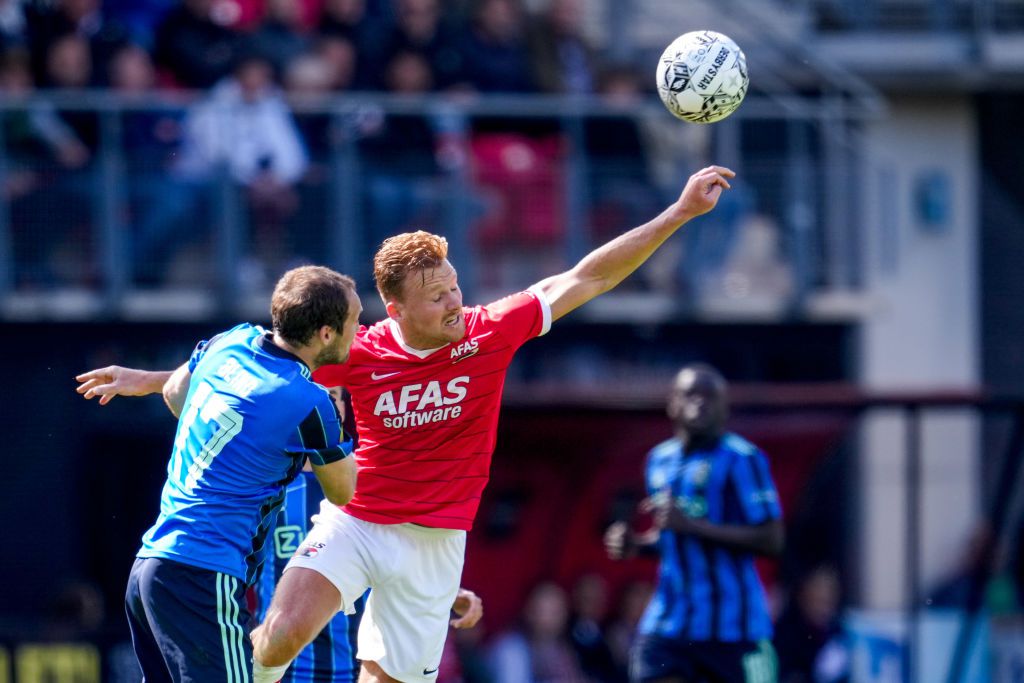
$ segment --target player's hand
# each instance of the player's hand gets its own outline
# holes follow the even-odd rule
[[[670,495],[658,494],[642,500],[639,507],[642,512],[651,514],[654,529],[664,529],[683,534],[695,534],[700,521],[686,514]]]
[[[606,552],[609,558],[615,560],[620,560],[625,558],[631,556],[636,547],[633,542],[632,533],[628,523],[624,521],[617,521],[610,525],[606,531],[604,537],[604,544]]]
[[[691,175],[678,200],[671,208],[672,216],[682,223],[711,211],[716,206],[723,190],[732,188],[728,181],[736,176],[735,172],[723,166],[709,166]]]
[[[457,629],[462,629],[471,628],[477,624],[483,615],[483,604],[481,599],[473,592],[464,588],[460,588],[453,604],[452,609],[458,617],[450,621],[451,626]]]
[[[159,392],[162,388],[162,382],[154,381],[154,373],[117,366],[109,366],[104,368],[93,370],[77,375],[75,379],[81,384],[75,390],[87,399],[98,397],[100,405],[105,405],[116,396],[141,396]]]

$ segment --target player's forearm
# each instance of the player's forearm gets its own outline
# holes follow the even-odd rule
[[[580,279],[593,283],[596,290],[594,296],[608,291],[616,286],[643,264],[652,254],[691,217],[680,218],[678,207],[674,206],[667,209],[654,219],[619,236],[592,251],[579,262],[574,269]]]
[[[324,492],[325,496],[333,505],[345,505],[353,498],[357,479],[357,468],[353,457],[346,458],[321,466],[314,463],[313,470]]]
[[[164,373],[153,373],[165,375],[166,378],[160,389],[166,405],[175,417],[180,417],[190,384],[191,376],[187,362],[172,372]]]
[[[166,383],[172,376],[174,371],[140,371],[139,378],[140,378],[139,385],[140,392],[148,394],[161,393]]]
[[[758,525],[743,525],[717,524],[704,520],[692,519],[688,521],[685,533],[738,551],[773,557],[781,554],[784,544],[784,531],[781,522],[773,521]]]

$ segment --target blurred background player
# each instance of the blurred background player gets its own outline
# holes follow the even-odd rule
[[[141,395],[160,392],[179,422],[161,500],[159,519],[146,533],[129,578],[126,605],[135,650],[146,681],[250,681],[252,655],[245,592],[257,575],[270,522],[284,495],[283,484],[293,479],[308,457],[327,498],[342,504],[351,498],[356,478],[350,441],[344,441],[337,411],[329,394],[310,380],[311,372],[325,363],[341,362],[348,356],[361,308],[352,280],[325,267],[303,267],[287,272],[276,285],[272,300],[273,332],[245,323],[198,344],[189,361],[171,373],[145,373],[114,366],[80,374],[78,392],[107,404],[115,395]]]
[[[604,542],[613,560],[630,556],[641,546],[656,546],[661,558],[656,592],[641,621],[630,664],[630,679],[636,683],[658,681],[733,683],[771,683],[777,680],[777,665],[772,643],[772,626],[763,589],[753,563],[753,555],[779,555],[783,545],[783,527],[777,493],[763,452],[739,436],[724,430],[728,414],[725,379],[714,368],[699,363],[684,367],[676,378],[666,410],[675,427],[676,436],[650,450],[646,467],[648,497],[640,507],[653,513],[654,527],[649,533],[637,534],[624,522],[617,522],[609,528]]]
[[[711,166],[692,174],[677,200],[655,218],[593,250],[573,268],[487,306],[465,307],[444,238],[421,231],[387,239],[374,257],[375,280],[389,317],[358,332],[348,363],[326,367],[315,378],[326,386],[344,385],[351,393],[360,443],[356,452],[361,474],[356,496],[344,509],[323,502],[317,522],[283,574],[265,622],[253,632],[256,683],[275,682],[306,643],[310,642],[339,609],[351,613],[354,601],[372,586],[360,626],[358,644],[362,681],[433,681],[437,676],[453,603],[461,609],[456,595],[464,561],[466,531],[471,529],[489,474],[505,375],[515,353],[527,340],[547,333],[550,323],[621,283],[686,222],[713,209],[735,174],[725,167]]]

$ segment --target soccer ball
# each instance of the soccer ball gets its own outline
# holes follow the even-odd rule
[[[658,94],[668,110],[678,118],[695,123],[711,123],[725,118],[739,107],[747,91],[749,81],[744,54],[734,41],[721,33],[705,30],[683,34],[671,43],[662,54],[656,72]]]

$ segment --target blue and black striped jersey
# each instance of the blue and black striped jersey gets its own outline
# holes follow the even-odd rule
[[[257,619],[263,621],[269,607],[274,589],[288,561],[295,552],[310,527],[310,516],[319,510],[319,505],[324,496],[314,474],[304,471],[287,487],[284,503],[277,515],[267,550],[267,558],[256,586],[258,602]],[[282,683],[350,683],[355,680],[356,666],[350,635],[349,618],[342,612],[338,612],[316,638],[296,657],[282,679]]]
[[[156,523],[145,533],[138,557],[158,557],[234,576],[251,585],[263,556],[263,546],[273,517],[284,496],[284,487],[300,470],[307,455],[316,452],[330,456],[351,451],[351,441],[344,441],[336,408],[326,389],[312,382],[310,370],[299,358],[274,344],[271,335],[258,326],[243,324],[198,345],[189,360],[190,384],[178,425]]]
[[[696,641],[756,641],[772,637],[772,628],[764,592],[750,555],[703,540],[663,530],[659,540],[660,562],[656,592],[640,624],[640,633]],[[672,439],[658,445],[649,453],[646,474],[647,491],[651,496],[670,495],[687,514],[716,523],[757,525],[781,517],[779,501],[764,454],[752,444],[730,432],[722,437],[715,449],[684,454],[680,440]]]

